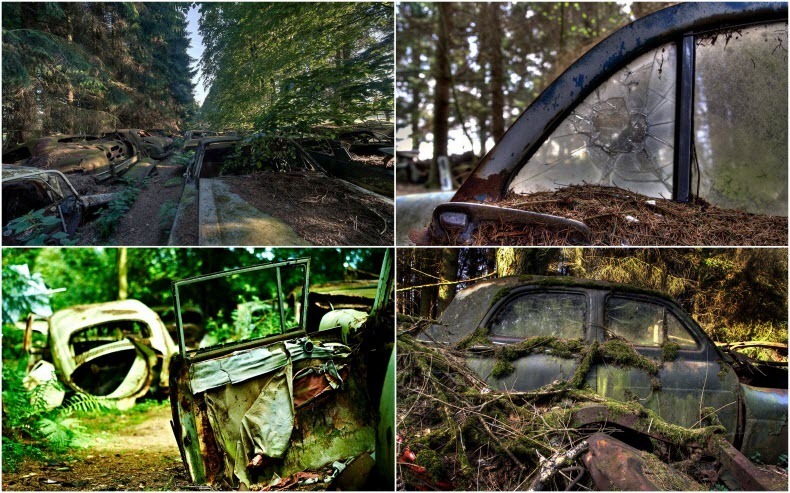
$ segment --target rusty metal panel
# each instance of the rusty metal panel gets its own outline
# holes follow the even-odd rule
[[[782,389],[764,388],[741,384],[745,413],[745,424],[741,452],[749,458],[759,453],[760,460],[766,463],[775,464],[780,454],[788,454],[788,432],[787,428],[788,414],[788,389]]]

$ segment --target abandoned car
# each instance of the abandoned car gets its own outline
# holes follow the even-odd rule
[[[441,320],[417,335],[423,342],[457,350],[468,367],[492,390],[545,396],[565,387],[589,392],[578,407],[571,407],[573,428],[583,437],[606,426],[612,434],[607,443],[622,441],[647,452],[672,441],[659,421],[698,431],[712,423],[722,427],[718,433],[699,446],[734,477],[719,475],[731,489],[787,489],[787,475],[779,477],[754,465],[745,457],[758,457],[767,464],[778,464],[787,457],[788,380],[787,363],[760,362],[719,349],[699,326],[671,297],[655,291],[620,284],[563,277],[515,276],[480,282],[459,292],[441,316]],[[616,483],[598,456],[596,470],[582,457],[598,488],[643,489],[632,483]],[[642,405],[614,411],[607,400]],[[596,454],[591,439],[589,454]]]
[[[186,182],[168,242],[172,245],[356,245],[392,244],[393,200],[351,183],[351,179],[335,178],[294,139],[260,136],[246,140],[232,136],[203,138],[186,172]]]
[[[168,372],[171,358],[178,348],[156,313],[138,300],[127,300],[75,306],[55,312],[45,324],[39,323],[31,316],[27,322],[25,340],[30,359],[28,367],[40,375],[42,364],[55,370],[53,374],[70,390],[112,400],[120,408],[129,408],[141,397],[149,393],[167,395],[169,380]],[[46,344],[40,347],[32,344],[31,331],[36,329],[46,334]]]
[[[306,302],[309,290],[310,258],[287,260],[200,276],[173,283],[174,302],[181,333],[181,303],[193,303],[209,286],[224,293],[233,293],[234,279],[252,287],[261,298],[232,313],[233,324],[216,333],[218,344],[188,352],[180,335],[179,354],[173,358],[170,374],[173,431],[191,482],[216,488],[251,488],[318,484],[323,489],[391,489],[393,470],[394,423],[375,418],[377,414],[393,416],[379,410],[379,400],[392,408],[392,388],[382,388],[392,347],[391,323],[379,321],[389,303],[392,286],[391,259],[388,252],[384,258],[375,301],[363,324],[350,326],[310,318]],[[301,298],[298,307],[286,295],[300,285]],[[210,318],[222,318],[222,309],[203,308]]]
[[[187,150],[196,149],[201,139],[211,137],[216,137],[219,135],[217,132],[204,130],[190,130],[185,133],[184,138],[184,142],[182,148],[183,150]]]
[[[392,156],[394,145],[394,139],[386,135],[369,130],[356,130],[339,133],[336,139],[342,142],[347,146],[349,152],[360,155],[371,155]]]
[[[174,140],[160,132],[151,131],[140,129],[119,129],[104,136],[121,136],[135,143],[138,148],[142,148],[148,156],[154,159],[163,159],[170,155],[174,149]]]
[[[59,171],[11,165],[2,165],[2,185],[3,207],[2,211],[3,245],[45,244],[50,243],[59,244],[71,237],[89,214],[101,206],[108,204],[115,195],[110,193],[81,196],[65,175]]]
[[[146,156],[145,150],[137,143],[138,139],[131,136],[112,132],[101,137],[88,135],[57,135],[35,139],[3,153],[3,164],[16,164],[43,169],[54,170],[67,174],[73,173],[90,174],[100,181],[119,177],[132,167],[138,160]]]
[[[625,26],[595,46],[574,63],[525,110],[456,191],[398,197],[398,244],[653,244],[787,244],[787,2],[770,3],[684,3],[665,8]],[[735,221],[745,228],[760,221],[753,231],[736,237]],[[776,231],[777,237],[758,236],[762,229]],[[726,213],[728,218],[719,224],[709,222]]]
[[[383,166],[371,165],[353,158],[340,141],[320,138],[303,138],[296,141],[322,167],[332,175],[388,198],[393,196],[394,178],[394,169]],[[375,155],[388,155],[382,152],[381,154],[373,153]]]

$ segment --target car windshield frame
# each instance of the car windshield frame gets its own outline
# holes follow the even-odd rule
[[[517,119],[504,135],[484,157],[452,197],[451,202],[500,202],[507,194],[512,181],[559,125],[571,114],[575,107],[603,83],[637,57],[668,43],[677,43],[676,108],[673,170],[672,199],[681,202],[690,201],[692,186],[695,52],[697,36],[714,31],[754,24],[787,21],[787,2],[745,3],[691,3],[671,6],[630,23],[603,40],[578,59],[537,97]]]
[[[250,347],[257,347],[263,342],[268,343],[291,339],[307,335],[306,327],[307,313],[307,300],[309,288],[310,258],[298,258],[234,269],[197,276],[172,282],[172,290],[176,315],[176,323],[178,338],[179,353],[183,359],[193,361],[210,358],[217,349],[224,351],[229,347],[238,350]],[[277,281],[277,293],[280,315],[281,333],[277,335],[251,339],[207,347],[208,348],[187,351],[185,343],[184,328],[182,317],[180,294],[183,287],[236,275],[261,271],[275,269]],[[304,268],[304,280],[301,298],[301,312],[297,327],[287,328],[285,322],[283,303],[287,294],[283,290],[280,273],[281,269],[289,267]]]

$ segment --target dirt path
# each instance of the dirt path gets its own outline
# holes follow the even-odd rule
[[[122,218],[112,238],[112,243],[119,245],[154,246],[166,244],[168,235],[174,219],[183,187],[183,177],[184,167],[166,161],[162,161],[157,164],[156,174],[149,178],[145,187],[141,189],[132,207]]]
[[[105,491],[128,490],[183,490],[190,484],[181,459],[170,425],[170,406],[158,405],[131,418],[125,415],[111,415],[95,417],[89,424],[84,418],[82,423],[95,432],[91,433],[93,446],[71,453],[67,460],[38,462],[28,460],[21,464],[17,473],[2,473],[2,490],[78,491],[82,490]]]

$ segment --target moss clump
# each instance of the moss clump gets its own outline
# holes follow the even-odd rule
[[[433,450],[429,449],[425,449],[416,454],[416,464],[426,468],[426,469],[433,479],[438,480],[442,478],[444,468],[443,467],[442,461],[438,454]]]
[[[720,360],[716,360],[720,367],[720,371],[716,373],[718,374],[717,375],[722,381],[726,379],[728,372],[729,374],[730,367],[722,361]]]
[[[478,327],[476,330],[464,338],[456,344],[456,349],[461,350],[465,350],[477,346],[493,346],[493,344],[488,337],[488,329],[484,327]]]
[[[496,293],[492,299],[490,307],[494,305],[500,300],[507,296],[510,292],[512,288],[502,288]]]
[[[672,362],[677,358],[679,347],[677,343],[667,341],[662,344],[662,361],[668,362]]]
[[[623,367],[629,367],[641,369],[650,375],[657,375],[659,371],[658,365],[648,358],[640,354],[628,343],[622,339],[611,339],[600,346],[599,351],[601,357],[603,361]]]
[[[491,371],[491,376],[497,379],[502,378],[512,373],[515,369],[514,365],[510,361],[502,359],[497,359]]]
[[[573,358],[584,353],[587,347],[585,343],[580,339],[563,339],[552,336],[536,336],[525,340],[519,343],[504,346],[498,349],[495,356],[497,360],[491,375],[497,378],[509,375],[516,368],[510,363],[527,355],[545,351],[555,356],[565,358]]]

